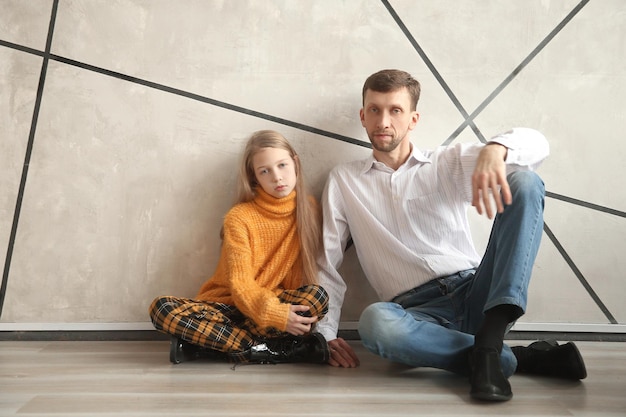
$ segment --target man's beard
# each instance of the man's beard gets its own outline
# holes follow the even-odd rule
[[[372,139],[372,135],[368,134],[371,143],[374,149],[380,152],[384,152],[386,153],[391,152],[397,148],[404,138],[408,132],[408,129],[403,135],[399,136],[394,136],[391,142],[387,143],[380,143]]]

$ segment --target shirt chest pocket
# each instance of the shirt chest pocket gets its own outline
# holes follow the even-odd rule
[[[439,185],[439,180],[435,169],[432,169],[431,165],[420,168],[419,172],[414,172],[409,175],[408,174],[400,186],[404,189],[404,200],[406,201],[419,200],[425,198],[433,194],[437,194],[440,190]]]
[[[447,211],[446,204],[446,193],[440,183],[439,179],[434,170],[426,170],[422,169],[420,175],[415,175],[407,182],[405,197],[403,201],[404,208],[409,216],[414,219],[413,221],[421,226],[431,226],[433,222],[442,221]],[[425,222],[429,224],[422,224]]]

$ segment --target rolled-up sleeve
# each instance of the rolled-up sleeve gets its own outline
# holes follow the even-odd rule
[[[515,165],[528,168],[534,171],[549,155],[549,143],[543,134],[536,130],[528,128],[517,127],[496,136],[490,139],[488,143],[497,143],[503,145],[508,149],[506,161],[507,165]]]

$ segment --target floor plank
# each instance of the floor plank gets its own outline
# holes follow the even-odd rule
[[[516,375],[511,378],[514,399],[506,403],[486,404],[471,401],[468,394],[469,387],[465,378],[434,369],[413,369],[386,361],[366,352],[357,340],[352,342],[363,363],[358,369],[337,369],[323,365],[297,364],[233,366],[229,364],[204,360],[173,365],[168,362],[168,341],[109,341],[103,342],[51,341],[2,341],[0,345],[0,416],[122,416],[321,416],[483,416],[492,415],[531,416],[626,416],[626,342],[576,342],[587,362],[589,376],[582,383]]]

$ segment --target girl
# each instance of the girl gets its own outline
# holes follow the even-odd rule
[[[213,353],[235,362],[271,363],[288,362],[304,362],[325,363],[329,358],[328,344],[322,335],[312,330],[316,322],[326,314],[328,309],[328,296],[324,289],[315,284],[317,271],[316,257],[321,246],[321,218],[316,202],[305,190],[300,160],[295,151],[285,138],[275,131],[263,130],[254,133],[247,143],[239,175],[237,202],[225,216],[221,234],[223,241],[220,258],[214,275],[203,284],[194,300],[167,296],[156,298],[150,306],[150,316],[156,329],[172,336],[169,359],[175,363]]]

